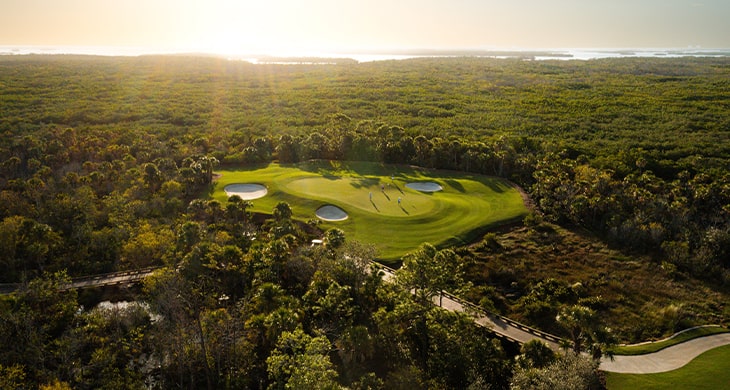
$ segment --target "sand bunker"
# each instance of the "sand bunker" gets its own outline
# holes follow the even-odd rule
[[[232,184],[225,187],[224,190],[229,197],[234,195],[238,195],[241,199],[246,200],[251,200],[260,198],[264,197],[267,193],[267,189],[265,186],[258,184]]]
[[[417,182],[413,183],[407,183],[405,186],[412,189],[423,192],[433,192],[442,191],[442,186],[436,183],[432,182]]]
[[[348,214],[343,210],[338,207],[331,205],[326,205],[319,208],[316,212],[316,216],[321,219],[327,221],[340,221],[348,219]]]

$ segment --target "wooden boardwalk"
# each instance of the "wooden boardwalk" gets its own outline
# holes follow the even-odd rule
[[[68,290],[101,287],[119,285],[129,285],[138,283],[161,267],[149,267],[135,270],[124,271],[73,278],[70,284],[64,285],[59,289],[63,291]],[[21,288],[22,284],[15,283],[9,284],[0,284],[0,295],[5,295],[13,292]]]
[[[118,285],[135,284],[141,281],[161,267],[150,267],[142,269],[116,272],[112,273],[76,278],[72,279],[72,283],[61,288],[66,290],[73,289],[79,289],[101,287]]]
[[[439,300],[443,309],[451,311],[467,313],[473,317],[475,323],[492,331],[498,336],[523,344],[532,340],[538,340],[542,341],[555,351],[561,350],[560,344],[561,339],[557,337],[519,323],[510,319],[488,311],[448,293],[444,292],[441,297],[434,297],[434,304],[439,306]],[[81,289],[120,285],[130,285],[140,282],[160,267],[150,267],[136,270],[124,271],[74,278],[70,284],[61,287],[61,290]],[[383,271],[383,278],[387,281],[392,281],[395,276],[395,270],[376,262],[370,262]],[[0,289],[0,294],[8,294],[20,288],[21,284],[1,284]]]
[[[690,360],[703,351],[722,345],[730,344],[730,332],[690,341],[652,354],[636,356],[616,356],[615,360],[603,359],[601,363],[601,369],[607,371],[633,373],[663,372],[683,366]],[[498,336],[522,344],[535,340],[542,341],[554,351],[563,351],[561,344],[563,340],[558,337],[527,326],[500,315],[486,311],[482,308],[443,291],[442,297],[436,296],[432,299],[434,304],[446,310],[465,313],[471,316],[476,324],[488,329]],[[61,287],[61,290],[81,289],[120,285],[130,285],[138,283],[160,267],[150,267],[136,270],[124,271],[74,278],[70,284]],[[394,281],[395,275],[395,270],[376,262],[370,262],[383,272],[383,279],[387,281]],[[22,284],[0,284],[0,295],[5,295],[13,292],[21,288]],[[695,348],[688,351],[684,350],[691,347]]]
[[[556,352],[562,351],[561,343],[562,339],[558,337],[527,326],[500,315],[489,312],[478,306],[443,291],[442,297],[437,296],[433,298],[434,305],[439,306],[439,301],[443,309],[456,312],[462,312],[470,315],[476,324],[490,330],[498,336],[505,338],[518,343],[523,344],[533,340],[538,340],[543,342]],[[394,279],[396,270],[375,262],[371,262],[383,271],[385,280],[389,281]]]
[[[616,356],[615,360],[603,359],[601,363],[601,370],[628,373],[648,373],[668,371],[682,366],[702,352],[723,345],[730,344],[730,332],[692,340],[656,353],[636,356]],[[563,351],[561,344],[563,340],[558,337],[519,323],[508,318],[485,310],[471,303],[445,292],[433,298],[433,304],[449,311],[466,313],[471,316],[476,324],[488,329],[498,336],[522,344],[535,340],[542,341],[554,351]],[[124,271],[74,278],[70,284],[62,286],[62,290],[80,289],[120,285],[137,284],[160,267],[150,267],[136,270]],[[395,277],[395,270],[376,262],[370,262],[383,272],[383,280],[393,281]],[[22,284],[0,284],[0,295],[9,294],[21,288]]]

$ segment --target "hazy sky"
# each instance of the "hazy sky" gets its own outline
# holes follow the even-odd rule
[[[259,0],[200,0],[0,0],[0,45],[127,46],[180,50],[202,50],[220,52],[287,52],[411,48],[539,49],[544,48],[684,48],[698,46],[704,48],[730,48],[730,0]]]

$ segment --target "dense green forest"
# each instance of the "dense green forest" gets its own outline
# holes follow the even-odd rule
[[[407,274],[398,285],[384,284],[357,259],[378,257],[366,246],[288,215],[285,203],[266,216],[250,215],[247,202],[234,199],[224,204],[208,197],[216,167],[270,162],[290,163],[315,159],[361,160],[481,173],[508,178],[524,188],[534,203],[534,213],[523,223],[533,245],[560,251],[552,235],[563,228],[586,232],[625,260],[609,267],[637,264],[685,289],[698,284],[712,293],[704,307],[658,308],[659,322],[648,333],[620,325],[619,339],[657,337],[697,322],[727,323],[730,311],[726,305],[730,278],[730,60],[724,58],[614,59],[587,61],[534,61],[467,58],[441,58],[321,65],[259,65],[219,59],[174,56],[121,58],[72,56],[3,56],[0,65],[0,283],[23,282],[20,292],[0,298],[0,337],[9,348],[0,351],[0,378],[15,383],[72,385],[79,388],[159,386],[165,388],[295,388],[317,383],[322,387],[381,388],[472,388],[517,386],[523,369],[550,364],[531,355],[522,366],[507,357],[518,353],[513,346],[503,345],[459,316],[444,313],[410,296]],[[549,278],[509,264],[508,258],[521,256],[504,245],[508,237],[490,234],[472,248],[414,248],[414,259],[455,258],[468,283],[451,280],[448,289],[482,301],[484,306],[567,336],[554,315],[571,306],[594,311],[610,325],[612,315],[628,306],[626,300],[604,301],[577,277]],[[52,288],[70,277],[150,266],[164,266],[139,292],[147,305],[121,309],[79,310],[94,300],[82,293],[54,293]],[[324,234],[330,246],[311,249],[309,239]],[[563,263],[586,261],[567,254],[553,260]],[[163,319],[151,320],[148,310]]]

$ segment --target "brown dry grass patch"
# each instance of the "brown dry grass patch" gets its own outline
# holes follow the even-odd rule
[[[528,294],[539,281],[552,278],[570,286],[581,283],[580,296],[584,299],[593,297],[596,309],[605,325],[609,327],[618,335],[621,342],[637,342],[664,337],[689,326],[708,324],[727,324],[730,319],[730,293],[726,287],[709,284],[673,270],[664,268],[650,257],[630,255],[613,249],[588,233],[569,230],[552,224],[542,223],[532,228],[521,226],[487,235],[484,240],[459,250],[466,260],[467,278],[475,287],[467,294],[468,298],[478,302],[486,296],[500,313],[529,323],[520,304],[520,298]]]

